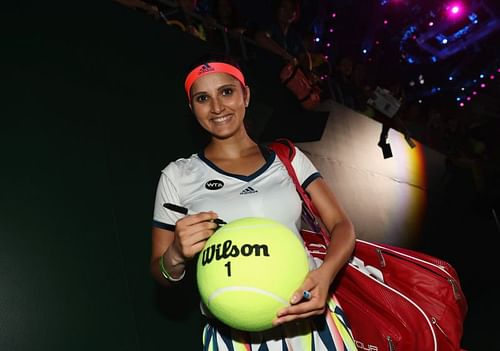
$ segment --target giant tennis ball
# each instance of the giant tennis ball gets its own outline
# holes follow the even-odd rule
[[[209,238],[197,261],[197,283],[202,300],[215,317],[231,327],[245,331],[262,331],[272,327],[272,322],[279,310],[288,305],[294,291],[300,287],[308,272],[308,258],[303,244],[289,228],[276,221],[264,218],[248,217],[230,222],[219,229]]]

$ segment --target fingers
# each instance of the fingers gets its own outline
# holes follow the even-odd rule
[[[290,300],[290,305],[280,310],[277,314],[277,318],[273,321],[273,325],[275,326],[295,320],[310,317],[315,315],[319,315],[324,313],[326,306],[326,300],[328,296],[328,286],[318,283],[318,271],[311,271],[299,289],[295,291]]]
[[[323,314],[325,310],[325,304],[318,304],[314,302],[304,302],[293,306],[288,307],[282,310],[278,313],[277,317],[273,322],[273,326],[281,325],[281,324],[285,323],[299,319],[307,318],[312,316],[319,315]]]
[[[182,218],[177,221],[176,226],[190,226],[196,224],[196,223],[207,222],[215,220],[219,216],[214,212],[209,211],[211,212],[201,212],[196,214],[190,215],[188,215]]]
[[[188,258],[192,258],[203,249],[206,241],[214,232],[218,228],[217,224],[212,221],[217,218],[217,214],[213,212],[202,212],[200,213],[186,216],[177,221],[175,231],[175,237],[174,242],[183,257]]]
[[[302,301],[303,300],[308,301],[306,300],[311,300],[312,296],[312,294],[310,290],[306,289],[302,289],[298,290],[293,294],[291,299],[290,302],[293,305],[298,303]]]

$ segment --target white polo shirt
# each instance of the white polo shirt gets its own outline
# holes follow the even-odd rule
[[[261,148],[266,161],[264,165],[254,173],[248,176],[244,176],[225,172],[205,157],[203,153],[194,154],[187,158],[182,158],[170,163],[162,172],[158,184],[154,209],[153,225],[162,228],[173,230],[173,226],[183,215],[164,208],[163,203],[172,203],[188,208],[191,213],[206,211],[215,211],[222,220],[229,222],[244,217],[263,217],[275,220],[287,226],[300,238],[301,214],[302,204],[294,184],[285,167],[273,151],[266,148]],[[292,162],[298,178],[302,185],[306,188],[309,183],[321,176],[312,162],[296,147],[296,154]]]

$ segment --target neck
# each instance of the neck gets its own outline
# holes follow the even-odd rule
[[[259,146],[250,138],[245,131],[244,135],[235,135],[226,139],[221,139],[213,138],[205,149],[205,156],[210,159],[237,159],[245,156],[255,151],[255,148]]]

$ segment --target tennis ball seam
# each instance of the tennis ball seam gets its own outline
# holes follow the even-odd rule
[[[265,290],[259,288],[247,286],[231,286],[229,287],[219,288],[211,294],[208,299],[208,305],[210,305],[211,301],[218,297],[220,295],[226,292],[231,291],[249,291],[268,296],[281,303],[284,305],[289,305],[288,301],[277,295]]]

